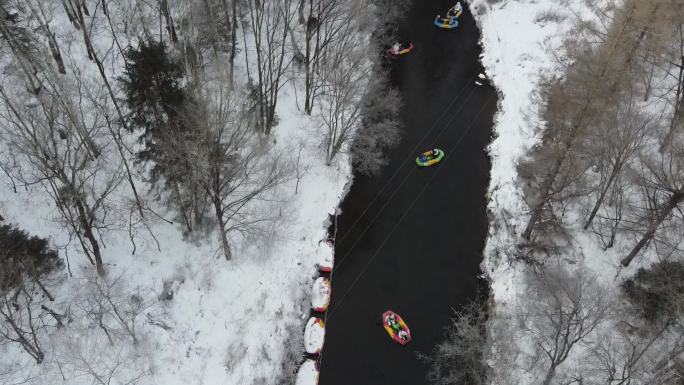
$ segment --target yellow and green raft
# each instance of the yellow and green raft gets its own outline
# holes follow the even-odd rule
[[[435,150],[430,150],[423,153],[418,156],[416,160],[417,165],[421,167],[425,167],[433,165],[439,162],[444,158],[445,154],[443,150],[439,149],[433,149]]]

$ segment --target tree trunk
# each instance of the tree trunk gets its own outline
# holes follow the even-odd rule
[[[237,0],[232,0],[232,22],[231,29],[232,27],[231,36],[231,40],[230,65],[229,81],[232,89],[234,83],[234,60],[236,56],[237,40],[237,25],[238,21],[237,12]]]
[[[543,385],[549,385],[555,376],[555,371],[556,367],[555,364],[552,364],[548,370],[543,382]]]
[[[621,264],[626,267],[627,267],[640,251],[650,242],[661,224],[678,205],[680,203],[684,200],[684,190],[681,190],[674,193],[670,198],[667,203],[660,211],[658,215],[651,223],[646,233],[642,237],[635,247],[631,251],[628,256],[621,260]]]
[[[89,34],[84,25],[83,32],[84,44],[92,59],[96,64],[100,75],[104,83],[118,116],[120,123],[127,129],[126,120],[122,112],[108,78],[103,64],[92,46]],[[119,132],[116,132],[111,125],[108,116],[105,116],[109,130],[115,143],[126,172],[127,179],[132,190],[141,219],[145,218],[140,197],[132,177],[130,167],[123,148],[123,140]],[[105,7],[103,2],[103,8]]]
[[[173,20],[171,16],[168,4],[168,0],[160,0],[160,10],[164,17],[166,25],[166,29],[171,39],[172,43],[177,43],[178,41],[177,35],[173,24]]]
[[[620,170],[622,165],[620,161],[617,161],[614,166],[609,177],[609,178],[601,192],[583,228],[586,230],[591,224],[595,216],[600,208],[605,197],[608,191],[612,185]]]
[[[79,222],[84,234],[89,241],[91,245],[96,265],[96,269],[99,276],[104,276],[105,274],[102,257],[101,254],[99,244],[92,230],[92,224],[87,216],[87,212],[80,196],[75,196],[74,200],[78,213]],[[74,192],[76,194],[80,193]]]
[[[49,47],[51,51],[53,57],[58,67],[58,72],[62,74],[66,74],[65,66],[64,65],[59,47],[55,38],[55,34],[48,31],[49,35],[48,43],[49,41]]]
[[[223,216],[223,212],[220,198],[214,197],[212,199],[215,211],[217,222],[217,232],[220,239],[225,259],[230,261],[232,258],[232,251],[228,242],[226,233],[225,222]]]
[[[670,121],[670,127],[659,149],[660,153],[664,153],[667,148],[668,148],[681,121],[681,115],[684,110],[684,56],[682,56],[680,60],[678,79],[678,81],[675,99],[673,115]]]
[[[182,196],[180,192],[180,189],[177,182],[173,182],[173,187],[174,193],[175,193],[178,200],[179,209],[184,223],[185,223],[188,233],[192,233],[192,226],[189,219],[185,206],[183,202]]]
[[[312,0],[310,0],[309,15],[308,19],[305,25],[306,34],[305,43],[305,112],[307,115],[311,115],[313,106],[312,90],[313,74],[311,73],[312,69],[312,63],[311,40],[313,36],[313,28],[311,28],[311,20],[313,11]],[[303,18],[303,3],[300,9],[302,9],[301,16]]]
[[[0,313],[9,325],[16,336],[11,338],[14,342],[18,342],[27,353],[34,358],[37,364],[41,364],[44,359],[44,354],[37,343],[34,336],[35,345],[31,343],[24,333],[28,333],[18,325],[13,317],[13,312],[11,308],[12,305],[5,300],[4,302],[5,310],[0,310]],[[28,322],[33,322],[33,318],[29,312]]]

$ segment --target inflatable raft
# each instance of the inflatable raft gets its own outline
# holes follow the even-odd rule
[[[446,17],[444,18],[439,15],[438,14],[435,18],[434,23],[438,28],[447,29],[454,29],[459,26],[458,25],[458,18],[456,17]]]
[[[319,354],[323,346],[325,331],[323,319],[315,317],[311,317],[308,321],[305,328],[304,335],[304,339],[305,351],[309,354]]]
[[[319,271],[324,272],[331,272],[333,268],[334,260],[334,248],[332,242],[328,240],[319,243],[316,254],[316,259]]]
[[[462,6],[460,2],[457,2],[453,7],[448,10],[447,15],[448,18],[456,18],[460,17],[463,11],[463,10]]]
[[[398,343],[402,345],[408,344],[411,340],[411,334],[409,329],[407,325],[403,319],[397,314],[390,310],[388,310],[383,313],[382,317],[382,321],[384,328],[393,340]]]
[[[312,307],[314,311],[319,312],[324,312],[327,310],[330,300],[330,290],[331,292],[330,281],[326,278],[320,277],[315,280],[313,285],[312,292]]]
[[[317,385],[319,377],[319,371],[315,360],[307,359],[301,366],[297,373],[295,385]]]
[[[393,56],[399,56],[404,55],[412,51],[414,47],[413,43],[409,43],[408,47],[400,43],[397,43],[387,50],[388,53]]]
[[[439,162],[444,158],[445,154],[443,150],[437,149],[432,149],[434,150],[427,151],[419,155],[416,159],[417,165],[421,167],[425,167],[433,165]]]

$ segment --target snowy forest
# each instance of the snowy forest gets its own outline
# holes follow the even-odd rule
[[[400,126],[393,118],[400,104],[397,93],[390,89],[375,40],[391,35],[393,15],[378,11],[383,1],[341,0],[154,0],[1,0],[0,5],[0,271],[0,384],[5,384],[290,383],[304,347],[283,342],[301,336],[304,289],[314,270],[310,257],[325,233],[327,214],[336,207],[353,167],[371,175],[384,164],[383,151],[398,141]]]
[[[388,163],[387,153],[401,140],[401,96],[391,85],[384,50],[397,37],[397,25],[411,1],[361,0],[0,0],[0,384],[246,384],[293,384],[304,355],[303,330],[316,269],[315,258],[355,174],[376,175]],[[481,268],[490,290],[457,310],[441,344],[414,357],[430,368],[426,382],[437,384],[577,384],[681,384],[684,377],[684,184],[684,2],[680,0],[473,0],[466,2],[481,31],[482,64],[500,99],[490,146],[489,229]]]
[[[521,116],[518,128],[499,121],[498,135],[520,147],[519,153],[495,139],[490,151],[494,157],[493,180],[490,190],[490,231],[483,268],[490,280],[490,298],[482,298],[457,313],[442,342],[425,360],[432,365],[430,377],[437,384],[680,384],[684,375],[684,312],[683,290],[684,256],[682,245],[684,229],[684,3],[678,0],[634,1],[605,1],[547,2],[539,6],[519,3],[519,8],[527,11],[540,48],[529,48],[521,63],[549,60],[531,79],[535,86],[524,108],[511,114]],[[498,164],[497,158],[512,160],[510,166]],[[493,8],[505,8],[500,2],[491,2]],[[554,25],[552,33],[543,30]]]

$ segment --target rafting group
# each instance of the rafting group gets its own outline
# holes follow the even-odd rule
[[[435,26],[442,29],[455,29],[458,25],[458,18],[463,14],[463,7],[460,1],[447,11],[446,16],[436,15],[434,22]],[[434,149],[421,153],[416,158],[416,164],[420,167],[426,167],[431,166],[441,161],[445,155],[444,151],[439,149]],[[413,51],[415,45],[411,42],[406,43],[396,42],[386,51],[390,56],[397,57],[405,55]]]
[[[438,14],[434,20],[434,25],[439,28],[450,30],[457,28],[458,24],[458,19],[464,11],[460,1],[448,10],[445,18]],[[388,54],[393,57],[397,57],[405,55],[413,51],[414,47],[413,43],[409,42],[408,43],[396,42],[387,49]]]

